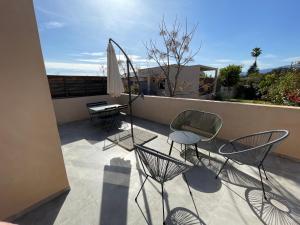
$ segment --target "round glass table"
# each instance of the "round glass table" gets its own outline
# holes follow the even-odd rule
[[[199,160],[199,155],[197,149],[197,143],[201,140],[200,136],[192,132],[186,131],[174,131],[169,135],[169,139],[171,139],[171,145],[169,153],[170,156],[171,154],[174,142],[179,143],[177,144],[182,144],[186,146],[189,145],[194,145],[197,157]]]

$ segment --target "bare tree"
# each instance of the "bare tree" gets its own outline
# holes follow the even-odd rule
[[[190,44],[196,31],[197,25],[190,30],[188,30],[187,20],[184,27],[176,19],[171,27],[172,28],[168,28],[163,18],[161,23],[159,27],[160,31],[159,35],[160,35],[162,43],[161,42],[159,46],[155,41],[151,40],[145,44],[149,60],[154,60],[158,64],[162,71],[165,77],[168,90],[170,97],[175,96],[176,89],[178,85],[178,78],[183,67],[190,62],[192,62],[195,55],[199,52],[200,48],[195,52],[190,49]],[[174,79],[171,78],[171,67],[175,67]]]

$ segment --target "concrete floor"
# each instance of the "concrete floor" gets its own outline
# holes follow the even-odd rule
[[[71,188],[70,192],[59,197],[18,219],[15,223],[23,225],[125,225],[162,224],[162,210],[160,190],[160,185],[152,180],[146,183],[136,204],[134,199],[144,179],[139,166],[134,152],[129,152],[117,146],[112,147],[103,151],[105,137],[109,135],[98,126],[87,121],[81,121],[63,125],[59,127],[65,164]],[[269,177],[268,181],[264,179],[267,189],[268,201],[263,200],[258,170],[249,166],[233,164],[227,166],[221,174],[219,179],[215,179],[215,175],[224,160],[219,156],[212,154],[214,160],[209,163],[205,157],[198,163],[193,152],[189,150],[188,155],[189,160],[199,164],[186,174],[191,188],[193,199],[189,193],[188,188],[181,175],[165,184],[165,206],[167,217],[167,224],[198,224],[221,225],[228,224],[233,225],[252,224],[280,224],[287,225],[300,223],[300,167],[299,163],[277,157],[273,155],[268,158],[265,165]],[[135,119],[135,126],[158,134],[157,138],[145,145],[167,153],[170,146],[167,142],[168,127],[140,119]],[[172,156],[182,159],[179,152],[180,146],[175,144]],[[105,141],[106,146],[111,143]],[[200,146],[205,149],[209,146]]]

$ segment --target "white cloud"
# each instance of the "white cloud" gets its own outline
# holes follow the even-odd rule
[[[227,66],[229,64],[219,63],[209,63],[206,65],[218,68],[222,68]]]
[[[240,63],[241,64],[244,66],[249,66],[253,64],[254,60],[250,59],[252,60],[248,59],[246,60],[241,60]]]
[[[106,58],[89,58],[85,59],[79,58],[81,59],[77,59],[75,60],[80,62],[95,63],[106,63],[107,59],[106,61]]]
[[[230,63],[232,64],[241,65],[243,71],[247,71],[249,67],[253,64],[254,60],[255,59],[245,59],[243,60],[231,60]],[[229,61],[227,60],[220,60],[216,59],[214,63],[207,63],[211,66],[219,68],[223,68],[229,65]],[[264,69],[271,68],[275,65],[268,63],[266,63],[262,60],[258,60],[257,62],[259,69]]]
[[[149,62],[149,59],[145,58],[141,57],[143,56],[135,55],[128,55],[128,56],[132,62],[133,63],[145,63]],[[118,60],[126,61],[126,57],[122,54],[117,54],[116,56]]]
[[[83,53],[79,54],[83,57],[74,60],[77,60],[75,61],[90,63],[106,63],[107,61],[107,57],[94,57],[92,56],[105,55],[100,53],[104,53],[102,52],[96,52],[94,53]],[[154,61],[143,57],[138,55],[128,55],[128,56],[134,65],[136,65],[145,66],[139,64],[153,64]],[[126,57],[122,54],[116,54],[117,60],[123,61],[125,64],[126,60]],[[84,58],[84,56],[89,56],[88,58]]]
[[[283,60],[285,62],[291,62],[300,61],[300,56],[295,56],[297,57],[290,57]]]
[[[47,74],[53,74],[72,75],[106,75],[106,64],[102,64],[84,63],[75,63],[50,61],[46,61],[45,64],[47,72]],[[104,70],[104,74],[103,73],[103,68]]]
[[[80,62],[65,62],[51,61],[47,61],[46,60],[45,65],[47,72],[47,74],[56,75],[94,75],[92,76],[98,75],[102,75],[106,76],[107,68],[106,62],[106,58],[105,57],[105,61],[98,61],[101,59],[89,59],[80,59],[79,58]],[[134,60],[133,63],[134,67],[139,68],[145,68],[153,66],[157,66],[150,63],[152,62],[147,63],[145,62],[141,59],[139,63],[134,63]],[[123,71],[120,67],[120,72],[123,73]],[[103,60],[104,60],[104,58],[100,58]]]
[[[105,52],[83,52],[81,53],[80,54],[80,55],[93,56],[104,56],[105,54]]]
[[[231,59],[217,59],[216,62],[221,63],[229,63],[235,61]]]
[[[261,60],[257,60],[257,64],[259,69],[265,69],[272,68],[274,65],[270,63],[266,63]],[[254,62],[254,60],[253,59],[249,59],[247,60],[241,60],[240,63],[241,63],[243,67],[243,71],[249,70],[248,69]]]
[[[45,27],[48,29],[52,29],[61,28],[65,26],[65,23],[60,22],[56,21],[52,21],[45,23]]]
[[[106,75],[107,59],[104,52],[83,52],[81,53],[73,54],[74,58],[71,62],[49,61],[45,62],[46,69],[48,74],[53,74],[53,75],[57,74],[66,75]],[[133,55],[128,55],[135,68],[146,68],[150,67],[157,66],[154,60],[150,60],[146,58],[139,55]],[[126,57],[122,54],[117,54],[116,56],[118,60],[122,60],[122,66],[120,66],[120,72],[122,73],[125,68],[126,70]]]
[[[60,68],[67,69],[80,69],[95,70],[99,68],[99,64],[95,64],[79,63],[72,63],[60,62],[46,61],[45,64],[47,68],[56,69],[62,69]]]
[[[277,55],[269,53],[265,54],[263,54],[262,53],[261,58],[266,58],[270,59],[277,58]]]

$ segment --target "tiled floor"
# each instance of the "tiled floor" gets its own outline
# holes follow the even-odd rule
[[[52,224],[69,225],[125,225],[162,224],[162,210],[160,190],[160,186],[152,180],[146,183],[136,204],[134,200],[144,178],[139,167],[135,153],[127,151],[115,145],[103,151],[103,146],[111,144],[104,138],[109,135],[96,124],[92,124],[88,121],[81,121],[63,125],[59,128],[65,164],[71,189],[69,192],[29,213],[15,222],[21,225],[48,225]],[[248,166],[233,164],[225,168],[219,179],[215,179],[216,172],[224,161],[222,157],[212,154],[214,160],[209,163],[205,157],[198,163],[192,152],[189,152],[188,157],[191,161],[197,164],[187,175],[193,196],[194,204],[182,176],[177,177],[165,185],[165,206],[167,217],[167,224],[195,224],[228,225],[280,224],[287,225],[300,223],[300,167],[299,163],[273,156],[269,157],[265,165],[269,177],[268,181],[264,179],[267,189],[268,201],[263,200],[259,177],[257,169]],[[157,138],[145,145],[167,153],[170,146],[167,142],[168,128],[169,127],[140,119],[135,119],[135,126],[157,134]],[[178,151],[174,150],[172,156],[182,159]],[[175,145],[176,150],[180,149],[180,145]]]

